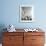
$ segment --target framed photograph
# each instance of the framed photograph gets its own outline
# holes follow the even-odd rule
[[[34,16],[33,13],[34,15],[33,11],[34,9],[32,5],[21,5],[20,8],[20,22],[32,22],[34,20]]]

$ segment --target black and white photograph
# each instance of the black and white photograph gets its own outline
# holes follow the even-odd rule
[[[27,5],[29,6],[25,5],[21,5],[23,6],[20,6],[20,21],[23,22],[32,22],[33,20],[33,6],[29,5],[31,6]]]

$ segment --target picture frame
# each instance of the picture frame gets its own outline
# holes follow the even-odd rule
[[[34,11],[33,13],[34,9],[33,5],[20,5],[20,22],[33,22],[34,20]]]

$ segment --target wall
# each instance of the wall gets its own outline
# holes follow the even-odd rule
[[[39,25],[46,28],[46,7],[45,3],[46,5],[46,0],[22,0],[24,1],[20,0],[2,0],[0,1],[1,3],[1,9],[0,22],[0,26],[2,24],[6,26],[10,24],[12,24],[17,28],[25,28],[34,27],[38,27]],[[33,5],[34,7],[34,11],[35,21],[30,23],[21,23],[19,20],[19,6],[22,5]]]

